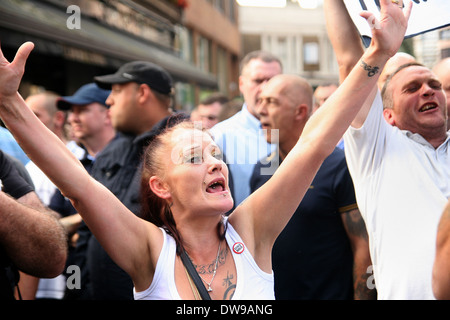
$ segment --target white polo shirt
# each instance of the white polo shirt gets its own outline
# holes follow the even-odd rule
[[[375,281],[379,299],[434,299],[431,283],[438,223],[450,194],[450,131],[446,140],[437,150],[420,135],[401,130],[388,124],[382,116],[382,103],[380,94],[378,93],[363,127],[358,129],[350,128],[344,136],[346,155],[349,169],[354,182],[358,205],[367,227]]]

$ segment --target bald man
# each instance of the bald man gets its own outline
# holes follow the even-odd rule
[[[275,295],[277,299],[313,300],[372,299],[376,297],[376,291],[366,287],[367,269],[371,264],[366,229],[356,203],[353,184],[347,168],[343,150],[337,148],[325,160],[293,216],[276,241],[273,250],[272,258],[275,277]],[[306,79],[293,75],[277,75],[267,82],[261,93],[257,109],[263,129],[267,129],[266,138],[269,143],[278,143],[278,150],[256,164],[250,183],[252,192],[264,184],[274,172],[269,173],[267,169],[272,169],[274,163],[283,161],[298,140],[311,114],[313,102],[313,91]]]

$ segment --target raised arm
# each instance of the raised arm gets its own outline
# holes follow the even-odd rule
[[[363,63],[366,69],[375,71],[374,66],[366,63],[365,61],[360,59],[364,51],[359,33],[350,16],[346,8],[343,0],[325,0],[324,5],[327,31],[335,53],[339,67],[339,74],[341,83],[346,78],[356,63]],[[359,112],[354,118],[351,124],[353,128],[360,128],[364,123],[369,112],[378,89],[375,86],[372,91],[367,94],[367,99],[363,102]],[[372,34],[376,34],[381,26],[368,12],[364,12],[360,15],[367,19],[372,29]],[[383,13],[385,6],[381,6],[381,24],[386,23],[391,17]],[[392,3],[391,6],[401,6],[404,0],[399,0],[399,2]],[[383,38],[372,37],[372,41],[384,41]],[[409,2],[405,11],[410,11],[412,2]],[[382,66],[376,71],[381,74]]]
[[[56,135],[46,128],[42,123],[27,106],[17,90],[23,74],[26,60],[34,46],[32,43],[25,43],[19,49],[12,63],[8,63],[0,50],[0,116],[32,161],[51,179],[64,195],[71,199],[74,205],[96,237],[114,261],[127,272],[136,281],[137,268],[148,268],[152,262],[147,260],[150,256],[149,237],[155,237],[156,241],[151,242],[159,245],[158,239],[162,238],[160,231],[153,225],[138,218],[125,207],[109,190],[92,178],[89,175],[81,164]]]
[[[364,50],[359,33],[350,16],[346,8],[343,0],[324,0],[324,10],[326,25],[328,36],[332,45],[338,62],[340,82],[344,80],[359,61],[364,52]]]
[[[359,62],[338,89],[326,102],[308,121],[299,140],[270,180],[254,193],[235,210],[236,215],[233,219],[243,219],[242,224],[250,223],[252,229],[244,241],[249,241],[253,247],[255,259],[260,266],[268,267],[270,263],[270,251],[275,240],[291,217],[306,192],[323,161],[334,149],[336,145],[355,117],[368,95],[375,88],[379,73],[372,71],[376,69],[381,70],[388,59],[397,51],[401,44],[405,34],[411,7],[407,7],[404,12],[400,7],[389,0],[381,0],[382,7],[380,29],[373,29],[373,42],[363,55]],[[370,18],[370,14],[364,14],[365,18]],[[245,233],[246,229],[239,232]]]

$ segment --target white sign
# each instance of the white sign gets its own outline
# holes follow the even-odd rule
[[[409,1],[413,1],[413,6],[406,33],[405,38],[413,37],[413,36],[440,28],[450,25],[450,0],[404,0],[404,2]],[[379,0],[343,0],[351,17],[363,39],[364,44],[368,47],[371,37],[371,31],[369,23],[359,15],[361,11],[366,10],[374,13],[375,17],[379,20],[380,8]]]

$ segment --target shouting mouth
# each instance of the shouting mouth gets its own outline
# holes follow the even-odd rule
[[[437,104],[433,103],[428,103],[424,105],[419,109],[419,112],[424,112],[435,109],[437,108]]]
[[[225,191],[225,184],[224,180],[220,179],[219,179],[211,182],[207,187],[206,192],[211,193],[217,193]]]

